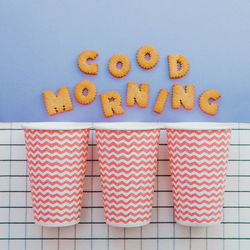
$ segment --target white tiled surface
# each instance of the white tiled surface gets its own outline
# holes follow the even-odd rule
[[[233,134],[230,153],[230,161],[228,171],[224,207],[224,219],[222,224],[208,228],[192,228],[180,226],[174,223],[172,197],[169,170],[168,156],[165,131],[161,130],[161,135],[157,177],[152,223],[144,227],[127,229],[109,227],[104,223],[102,200],[94,134],[91,130],[83,207],[81,221],[78,225],[64,228],[43,228],[34,224],[32,214],[31,201],[27,176],[23,131],[18,123],[0,123],[0,250],[11,249],[47,250],[96,249],[112,250],[127,249],[132,250],[136,249],[183,250],[238,250],[250,250],[250,124],[233,124]]]

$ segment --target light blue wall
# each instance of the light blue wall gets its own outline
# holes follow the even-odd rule
[[[107,1],[59,0],[27,1],[0,0],[0,121],[184,121],[228,121],[241,122],[250,121],[250,0],[212,0],[208,1],[188,0],[170,1],[128,0],[124,1],[112,0]],[[69,88],[72,98],[74,110],[50,117],[47,113],[43,101],[42,92],[46,90],[57,92],[59,88],[65,85]],[[172,110],[171,105],[172,86],[174,83],[189,84],[195,84],[195,106],[193,110]],[[126,107],[125,102],[127,81],[133,81],[139,83],[147,81],[150,85],[149,106],[145,109],[137,107]],[[122,95],[125,114],[106,119],[102,111],[99,94],[113,90],[117,91]],[[167,55],[177,53],[183,54],[188,58],[190,65],[189,73],[184,78],[173,80],[169,78]],[[86,106],[78,104],[73,96],[74,88],[78,82],[85,79],[93,81],[97,88],[98,94],[94,102]],[[97,50],[100,56],[95,60],[99,65],[99,72],[97,76],[89,76],[84,74],[78,69],[77,62],[78,54],[87,49]],[[222,98],[218,101],[219,109],[217,115],[213,117],[202,112],[198,104],[198,98],[205,89],[216,89],[222,94]],[[116,79],[109,74],[108,67],[108,61],[115,53],[125,53],[131,61],[131,70],[127,76],[121,79]],[[155,68],[147,71],[140,68],[136,61],[137,50],[142,46],[147,44],[155,46],[159,53],[159,62]],[[171,91],[164,111],[160,115],[153,112],[153,105],[161,87]]]

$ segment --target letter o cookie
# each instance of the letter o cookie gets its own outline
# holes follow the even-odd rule
[[[213,103],[209,103],[210,98],[211,99],[216,100],[221,97],[221,93],[220,95],[219,91],[215,90],[211,89],[213,90],[207,90],[202,93],[199,99],[199,105],[202,111],[208,114],[212,115],[216,115],[218,107],[218,104]]]
[[[128,74],[128,73],[130,69],[130,62],[127,56],[123,54],[117,54],[113,56],[112,57],[109,62],[108,69],[109,67],[109,72],[115,77],[119,78],[123,77]],[[118,68],[117,65],[119,63],[121,63],[121,68]]]
[[[83,73],[96,75],[98,72],[98,64],[92,63],[87,64],[87,60],[90,59],[94,60],[98,55],[99,54],[95,51],[91,50],[85,50],[85,51],[81,53],[78,59],[78,65],[80,69]]]
[[[95,85],[91,81],[85,80],[81,81],[76,85],[74,92],[74,95],[77,101],[82,104],[88,104],[92,102],[95,99],[96,95],[96,89]],[[86,89],[88,91],[87,95],[84,95],[83,92]]]
[[[150,69],[154,67],[155,67],[158,62],[158,60],[159,56],[157,51],[153,46],[149,45],[145,45],[140,48],[137,53],[137,61],[140,67],[141,67],[145,69]],[[150,59],[148,60],[146,59],[146,55],[149,55],[150,57]]]

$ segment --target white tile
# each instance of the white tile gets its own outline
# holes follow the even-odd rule
[[[250,241],[248,236],[248,240],[242,240],[239,242],[240,248],[240,250],[249,250],[250,248]]]
[[[9,206],[9,193],[4,193],[0,192],[0,196],[1,206]]]
[[[7,208],[1,208],[0,211],[0,222],[8,222],[9,220],[9,209]]]
[[[0,240],[0,249],[4,249],[2,250],[8,249],[8,244],[9,244],[8,240]],[[0,124],[1,126],[1,122]]]
[[[110,240],[109,243],[109,250],[125,250],[124,240]]]
[[[150,224],[143,226],[142,229],[142,237],[157,237],[157,224]]]
[[[224,237],[229,238],[235,238],[239,237],[239,225],[235,224],[224,224]]]
[[[93,227],[89,224],[80,224],[76,225],[76,238],[90,238],[91,236],[91,227]]]
[[[25,240],[11,240],[10,243],[10,249],[14,249],[23,250],[25,249]]]
[[[239,248],[239,245],[241,241],[239,240],[233,240],[229,239],[231,240],[224,240],[224,249],[226,250],[230,250],[234,249],[232,250],[236,249],[235,250],[241,249],[243,248]]]
[[[159,250],[172,250],[176,249],[176,250],[178,249],[174,248],[174,240],[172,239],[160,239],[159,242]]]
[[[8,238],[9,237],[8,232],[9,234],[9,226],[11,225],[5,224],[0,224],[0,234],[1,238]],[[0,249],[2,249],[1,246]],[[0,211],[1,213],[1,209]],[[0,241],[1,243],[1,239]]]
[[[172,222],[173,220],[173,212],[174,214],[173,208],[158,208],[158,217],[159,221],[164,222]]]
[[[240,175],[250,175],[250,161],[246,161],[246,162],[243,161],[238,163],[239,167],[239,171]]]
[[[26,193],[24,192],[13,192],[10,194],[10,198],[11,202],[10,201],[11,206],[25,206],[26,204]],[[25,189],[24,187],[23,191]]]
[[[98,249],[105,250],[107,249],[108,250],[108,244],[109,244],[108,240],[95,240],[91,243],[93,244],[92,249],[95,250],[95,249],[98,250]]]
[[[26,209],[24,208],[10,208],[10,221],[15,222],[23,222],[25,221]]]
[[[12,146],[11,149],[11,156],[13,160],[25,160],[26,158],[26,154],[25,147],[23,146]]]
[[[136,227],[132,228],[127,228],[125,229],[125,233],[126,237],[131,238],[139,238],[141,237],[142,229],[141,227]]]
[[[43,240],[43,249],[46,250],[53,250],[58,249],[58,240]]]
[[[207,246],[208,246],[207,250],[223,250],[223,241],[219,240],[221,241],[217,240],[209,240],[211,239],[207,240]]]
[[[224,214],[223,219],[224,217],[223,221],[226,222],[237,222],[238,220],[238,208],[224,208],[223,211]]]
[[[7,177],[1,177],[0,180],[0,191],[8,191],[9,189],[9,179],[11,178]]]
[[[91,221],[91,209],[89,208],[85,208],[81,210],[81,217],[80,221],[83,222],[87,222]]]
[[[25,236],[25,224],[11,224],[10,227],[10,237],[13,238],[24,238]]]
[[[93,217],[95,221],[100,222],[105,222],[104,213],[104,209],[102,208],[96,208],[94,209],[93,210]]]
[[[76,243],[76,250],[92,250],[91,247],[91,240],[77,240]]]
[[[190,246],[191,244],[190,250],[206,250],[206,241],[202,239],[192,239],[191,242]]]
[[[162,192],[158,194],[158,199],[159,197],[158,204],[160,206],[173,206],[173,197],[172,192],[166,193],[167,192]]]
[[[109,229],[109,237],[112,238],[123,238],[124,236],[124,228],[116,227],[114,227],[110,226]]]
[[[42,235],[42,227],[40,225],[32,224],[27,224],[26,227],[26,237],[29,238],[40,238]]]
[[[171,191],[172,189],[171,179],[170,177],[162,176],[164,177],[160,176],[158,178],[158,189],[160,190],[164,190]]]
[[[246,192],[248,193],[242,193],[238,194],[240,195],[240,205],[243,206],[250,206],[250,192]]]
[[[0,162],[0,175],[9,175],[10,171],[10,165],[11,165],[9,161],[4,161]],[[1,146],[0,149],[1,151]]]
[[[226,192],[224,195],[224,205],[227,206],[233,206],[238,205],[238,193],[236,192]]]
[[[248,208],[241,208],[239,212],[240,216],[240,221],[243,222],[250,222],[250,207]]]
[[[217,224],[219,225],[209,226],[207,229],[207,236],[210,237],[223,237],[223,224]]]
[[[142,240],[142,249],[144,250],[148,250],[157,249],[157,240]]]
[[[181,250],[189,250],[190,246],[190,240],[188,239],[176,239],[175,242],[175,249],[178,250],[176,249]]]
[[[11,164],[11,174],[14,175],[26,175],[28,171],[27,172],[27,168],[26,161],[12,161]]]
[[[59,232],[60,238],[74,238],[75,236],[75,225],[72,226],[62,227],[61,227]]]
[[[10,158],[10,147],[8,146],[1,146],[0,149],[0,160],[9,160]]]
[[[0,122],[0,129],[10,129],[11,127],[11,123],[7,122]]]
[[[11,136],[12,141],[10,142],[13,144],[25,144],[24,131],[22,130],[12,130],[11,133],[12,133]]]
[[[159,233],[158,231],[159,237],[164,237],[168,238],[169,237],[173,237],[173,232],[174,224],[170,223],[162,223],[164,224],[160,224],[158,225]]]
[[[67,250],[74,249],[74,244],[75,246],[74,240],[61,240],[63,239],[59,240],[59,248],[57,249],[62,250]]]
[[[107,228],[108,226],[105,224],[97,224],[99,225],[94,224],[93,227],[93,237],[96,238],[94,237],[99,238],[106,238],[108,236],[107,231],[108,231]]]
[[[226,191],[228,190],[233,191],[237,191],[239,187],[238,186],[238,178],[236,177],[231,177],[227,176],[226,179]]]
[[[204,238],[206,237],[207,229],[206,227],[192,227],[191,230],[191,236],[195,238]]]
[[[139,240],[126,240],[125,243],[125,250],[141,250],[141,241]]]
[[[176,224],[175,227],[175,236],[178,237],[190,237],[191,231],[190,227],[183,226],[178,224]]]
[[[26,190],[26,178],[20,177],[11,177],[11,191],[15,191]]]
[[[43,227],[43,237],[46,238],[57,238],[58,236],[58,228],[56,227]]]
[[[240,237],[245,238],[249,238],[250,232],[249,234],[250,230],[250,224],[241,224],[240,227]]]
[[[11,133],[10,130],[0,130],[0,145],[1,145],[2,144],[10,144],[10,137],[11,139],[10,134]],[[1,147],[3,146],[0,146],[0,151],[1,149]]]
[[[248,160],[250,164],[250,146],[243,146],[241,147],[240,148],[240,159],[243,160]]]
[[[41,240],[27,240],[26,243],[26,250],[35,250],[33,249],[37,250],[41,250],[42,248],[42,244]]]

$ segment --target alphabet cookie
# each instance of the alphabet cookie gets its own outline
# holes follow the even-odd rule
[[[193,109],[194,101],[194,85],[186,85],[184,90],[181,84],[175,84],[173,85],[172,104],[172,108],[178,109],[183,105],[185,109]]]
[[[96,89],[95,85],[91,81],[85,80],[81,81],[76,85],[74,92],[74,95],[77,101],[82,104],[88,104],[92,102],[95,99],[96,95]],[[87,95],[84,95],[83,91],[86,90],[87,90]]]
[[[139,88],[135,82],[128,82],[127,87],[127,96],[126,100],[127,102],[127,106],[134,106],[136,101],[139,107],[147,107],[148,103],[148,99],[149,85],[148,83],[141,83],[140,88]]]
[[[81,53],[78,59],[78,65],[81,71],[87,74],[91,74],[96,75],[98,72],[98,64],[92,63],[87,64],[89,59],[95,60],[98,55],[99,54],[95,51],[91,50],[85,50],[85,51]]]
[[[162,113],[164,107],[169,93],[170,92],[164,89],[161,89],[157,98],[157,100],[153,109],[153,111],[160,114],[161,113]]]
[[[170,78],[180,78],[186,75],[189,69],[189,63],[186,57],[182,55],[178,54],[177,54],[168,55],[169,72]],[[177,67],[180,66],[180,69]]]
[[[128,73],[130,69],[130,62],[127,56],[123,54],[117,54],[113,56],[112,57],[109,62],[108,69],[109,67],[109,72],[115,77],[119,78],[123,77],[128,74]],[[121,64],[121,68],[119,68],[117,67],[119,63]]]
[[[199,105],[202,111],[203,111],[208,114],[212,115],[216,115],[218,107],[218,104],[213,103],[209,103],[210,98],[211,99],[216,100],[220,98],[221,96],[220,92],[212,89],[213,90],[207,90],[202,93],[199,99]]]
[[[72,103],[69,91],[67,86],[63,86],[65,87],[61,87],[56,95],[53,92],[49,90],[48,91],[44,91],[43,94],[44,101],[47,111],[49,115],[53,115],[57,113],[61,113],[65,111],[68,111],[73,109]]]
[[[159,56],[157,51],[153,46],[149,45],[145,45],[140,48],[137,53],[137,61],[140,67],[144,68],[145,69],[150,69],[154,67],[155,67],[158,62],[158,60]],[[147,60],[146,55],[149,55],[149,60]]]
[[[109,91],[111,92],[108,92],[100,94],[101,101],[104,114],[105,114],[105,117],[110,117],[114,115],[114,113],[118,115],[119,114],[123,114],[125,111],[121,106],[122,99],[121,96],[118,92],[114,91]]]

